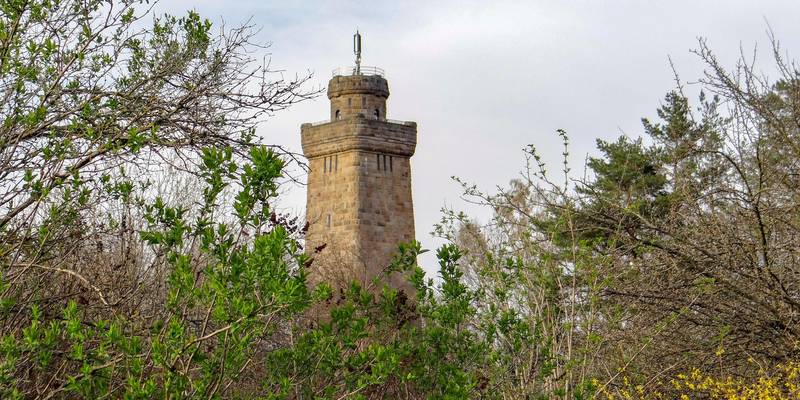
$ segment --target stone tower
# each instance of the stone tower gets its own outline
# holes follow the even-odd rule
[[[355,67],[336,70],[328,85],[327,95],[330,100],[330,121],[301,124],[302,147],[310,167],[307,190],[307,219],[310,224],[306,237],[306,247],[315,257],[311,275],[311,283],[325,280],[337,286],[355,279],[368,283],[388,265],[400,242],[407,242],[415,238],[411,188],[410,157],[414,154],[416,143],[416,123],[387,120],[386,101],[389,95],[388,84],[381,69],[370,67],[360,67],[360,56]],[[396,287],[406,287],[401,278],[397,276],[392,283]],[[314,252],[324,244],[324,249]]]

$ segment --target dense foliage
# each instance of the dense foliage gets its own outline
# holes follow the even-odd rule
[[[565,160],[562,177],[548,171],[533,146],[525,150],[527,164],[520,177],[492,194],[463,182],[466,198],[490,208],[494,217],[485,224],[448,209],[436,231],[450,242],[437,250],[439,276],[429,279],[417,263],[419,243],[401,244],[387,274],[403,274],[414,292],[392,289],[385,279],[339,287],[307,285],[315,254],[302,248],[303,223],[272,209],[294,156],[260,141],[253,132],[260,119],[316,94],[301,87],[308,77],[280,80],[249,56],[256,49],[249,26],[213,32],[211,23],[192,12],[184,17],[160,16],[148,25],[149,4],[131,0],[0,0],[0,266],[0,398],[233,398],[296,399],[423,398],[439,399],[634,398],[792,398],[798,396],[800,337],[799,206],[800,73],[772,40],[779,79],[767,81],[744,61],[729,73],[702,41],[697,54],[709,66],[696,107],[679,87],[665,97],[657,121],[643,120],[643,138],[598,142],[598,155],[587,162],[588,178],[574,179]],[[568,153],[567,133],[559,132]]]

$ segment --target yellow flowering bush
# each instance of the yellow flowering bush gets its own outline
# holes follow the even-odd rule
[[[668,382],[659,381],[652,387],[631,384],[627,377],[622,378],[622,382],[618,387],[604,386],[595,381],[595,385],[600,388],[594,398],[612,400],[644,400],[678,398],[682,400],[697,399],[746,400],[791,400],[800,399],[800,362],[795,361],[779,365],[769,369],[760,368],[753,378],[718,377],[707,375],[695,368],[686,373],[681,373]]]

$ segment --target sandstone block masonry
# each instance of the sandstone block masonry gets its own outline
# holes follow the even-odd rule
[[[414,154],[416,143],[416,124],[412,122],[394,122],[386,119],[386,100],[389,94],[387,80],[377,75],[336,76],[329,82],[328,95],[331,102],[331,121],[323,123],[301,125],[302,146],[310,168],[307,191],[307,219],[310,224],[306,239],[307,249],[312,252],[324,244],[325,248],[316,254],[311,273],[312,282],[327,281],[337,286],[356,279],[367,284],[389,264],[399,242],[407,242],[415,238],[411,184],[410,157]],[[399,276],[391,283],[398,287],[407,287]]]

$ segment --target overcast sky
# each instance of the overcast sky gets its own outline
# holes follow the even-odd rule
[[[522,147],[533,143],[552,165],[558,162],[562,148],[555,129],[566,129],[572,141],[572,168],[581,172],[586,154],[593,154],[595,138],[613,139],[622,134],[637,138],[642,132],[640,118],[653,117],[662,97],[676,86],[667,57],[672,59],[681,78],[691,82],[699,78],[704,68],[690,50],[697,47],[697,37],[705,37],[723,62],[733,66],[741,48],[750,53],[757,44],[768,67],[767,21],[791,56],[800,53],[800,1],[587,1],[530,1],[526,2],[480,1],[372,1],[162,0],[159,10],[179,14],[190,8],[217,23],[223,19],[229,26],[249,20],[262,28],[257,40],[270,43],[272,65],[290,75],[314,72],[313,86],[325,88],[335,67],[353,64],[352,35],[357,28],[363,34],[363,64],[384,67],[390,88],[387,118],[418,122],[418,146],[411,165],[417,236],[427,249],[439,244],[429,234],[444,205],[467,210],[458,187],[449,177],[456,175],[487,189],[506,184],[523,167]],[[280,144],[300,153],[300,124],[329,118],[328,99],[323,95],[316,100],[300,104],[265,121],[258,130],[266,142]],[[300,186],[291,189],[282,202],[287,212],[303,215],[306,189]],[[433,257],[422,258],[427,270],[434,272]],[[471,210],[484,219],[487,214]]]

